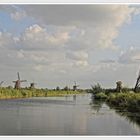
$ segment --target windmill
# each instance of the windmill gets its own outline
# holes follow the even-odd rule
[[[122,81],[117,81],[116,84],[117,84],[116,89],[117,92],[121,92],[122,90]]]
[[[0,82],[0,88],[1,86],[4,82],[5,81],[3,81]]]
[[[32,82],[31,84],[30,82],[30,88],[33,89],[35,88],[36,83]]]
[[[74,80],[73,91],[76,91],[78,89],[76,88],[80,86],[78,85],[77,85],[75,81]]]
[[[137,92],[139,91],[140,87],[140,70],[139,72],[135,86],[134,91]]]
[[[17,76],[18,74],[18,80],[12,82],[16,83],[15,84],[15,88],[14,86],[15,89],[20,89],[21,87],[21,82],[27,82],[27,80],[20,80],[20,76],[18,71]]]

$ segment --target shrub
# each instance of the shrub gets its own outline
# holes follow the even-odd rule
[[[123,93],[127,93],[132,91],[133,90],[127,87],[123,87],[122,90]]]
[[[56,90],[59,91],[60,89],[59,85],[58,87],[57,85]]]
[[[90,91],[92,94],[97,95],[95,94],[103,92],[103,90],[98,82],[97,84],[93,86],[94,85],[91,86],[92,88]]]
[[[111,106],[120,107],[125,110],[127,110],[131,112],[136,112],[140,111],[140,94],[132,93],[118,93],[108,96],[107,101]]]
[[[97,93],[94,98],[97,99],[107,99],[107,95],[105,93],[101,92],[102,93]]]

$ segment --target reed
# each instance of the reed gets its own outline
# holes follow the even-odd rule
[[[78,91],[71,91],[73,90],[67,91],[62,90],[56,91],[52,90],[40,89],[11,89],[2,87],[1,89],[0,87],[0,99],[6,99],[21,98],[36,97],[49,97],[62,96],[74,94],[79,94],[82,92]]]
[[[113,93],[109,95],[106,101],[107,101],[107,103],[111,106],[113,106],[117,108],[121,108],[122,110],[126,110],[132,112],[140,112],[140,94],[138,93]]]

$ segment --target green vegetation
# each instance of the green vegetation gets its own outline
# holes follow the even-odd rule
[[[138,93],[117,93],[113,94],[113,93],[109,96],[108,96],[107,100],[106,100],[109,105],[117,108],[122,108],[120,109],[128,111],[133,112],[140,112],[140,94]]]
[[[91,94],[92,92],[94,96],[95,95],[101,92],[103,92],[103,89],[102,89],[100,84],[98,82],[97,84],[93,86],[94,85],[90,86],[93,88],[90,90]]]
[[[107,98],[107,95],[105,94],[105,90],[100,87],[102,86],[98,83],[95,85],[90,87],[92,87],[92,88],[89,92],[93,94],[94,99],[99,99],[103,100]]]
[[[71,94],[79,94],[82,92],[78,91],[73,91],[71,90],[67,91],[57,90],[53,91],[55,90],[39,89],[18,89],[6,88],[2,87],[1,89],[0,87],[0,99],[8,99],[17,98],[21,98],[36,97],[48,97],[59,96],[63,96]]]
[[[82,92],[78,91],[71,91],[73,90],[66,91],[62,90],[56,91],[48,90],[47,93],[48,98],[49,97],[58,96],[62,96],[76,94],[80,94]]]
[[[107,95],[105,93],[101,92],[99,94],[98,92],[95,96],[95,99],[107,99]]]
[[[90,93],[92,93],[95,100],[104,100],[110,107],[119,108],[119,109],[131,112],[140,112],[140,93],[135,93],[132,89],[126,88],[128,87],[121,88],[121,92],[117,92],[117,90],[115,89],[102,89],[100,85],[98,84],[97,84],[91,88]]]

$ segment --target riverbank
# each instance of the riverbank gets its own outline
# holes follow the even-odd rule
[[[0,99],[6,99],[21,98],[36,97],[51,97],[64,96],[74,94],[78,94],[82,93],[80,91],[76,91],[68,90],[69,91],[60,90],[56,91],[58,90],[53,91],[55,90],[38,89],[11,89],[2,87],[1,89],[0,87]]]
[[[116,108],[118,108],[124,111],[134,112],[135,113],[140,112],[140,93],[126,92],[128,93],[112,93],[108,94],[102,93],[97,93],[95,96],[95,100],[103,100],[110,106]]]
[[[124,110],[131,112],[136,113],[140,112],[140,93],[117,93],[113,94],[110,94],[112,95],[108,96],[106,101],[108,104],[117,108],[121,108],[119,109]]]

